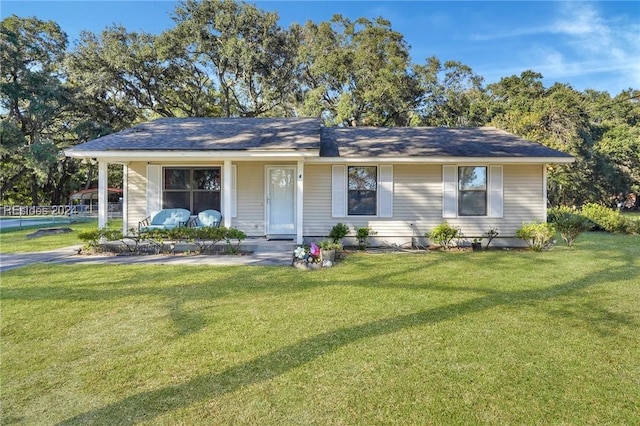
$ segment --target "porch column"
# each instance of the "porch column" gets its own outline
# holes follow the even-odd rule
[[[128,235],[128,174],[128,164],[123,164],[123,174],[122,197],[122,210],[123,230],[122,228],[123,235]]]
[[[303,244],[303,207],[304,203],[303,194],[304,172],[304,160],[298,160],[297,167],[297,176],[296,199],[296,244]]]
[[[98,227],[103,228],[107,226],[108,198],[108,163],[105,161],[99,161],[98,164]]]
[[[223,200],[222,207],[223,225],[228,228],[231,227],[232,221],[232,186],[231,188],[232,180],[232,166],[230,160],[225,160],[223,166]]]

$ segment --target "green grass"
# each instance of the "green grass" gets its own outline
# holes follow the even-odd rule
[[[97,228],[97,220],[91,220],[87,222],[79,222],[67,224],[56,224],[55,227],[67,227],[73,230],[69,233],[57,234],[30,239],[26,235],[36,232],[38,228],[52,227],[55,225],[42,225],[33,227],[28,229],[14,230],[10,231],[6,230],[0,234],[0,253],[4,254],[33,252],[44,251],[70,246],[84,244],[78,237],[78,233]],[[122,219],[117,219],[113,220],[109,220],[109,228],[122,229]]]
[[[548,252],[504,251],[377,255],[355,253],[334,268],[309,273],[286,267],[211,267],[155,265],[37,265],[3,273],[1,286],[2,384],[0,417],[4,424],[281,424],[328,425],[361,424],[640,424],[640,237],[589,233],[578,238],[575,248],[557,247]]]

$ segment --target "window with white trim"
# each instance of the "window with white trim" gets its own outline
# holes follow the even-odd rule
[[[378,188],[377,171],[377,166],[348,166],[347,170],[348,190],[348,215],[360,215],[375,216],[377,213],[377,192]]]
[[[499,165],[481,166],[477,165],[467,166],[443,165],[443,217],[448,218],[472,216],[503,217],[503,167]]]
[[[332,165],[332,217],[363,216],[393,217],[393,165],[360,165],[356,166]]]
[[[458,168],[458,216],[487,216],[487,167],[479,166],[462,166]]]
[[[190,210],[194,215],[204,210],[213,209],[220,211],[221,201],[221,167],[201,168],[165,167],[163,170],[163,175],[162,208],[184,208]]]

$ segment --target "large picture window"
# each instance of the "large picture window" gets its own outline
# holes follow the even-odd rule
[[[204,210],[211,209],[220,210],[221,202],[220,189],[221,191],[221,171],[220,167],[208,168],[175,168],[165,167],[164,172],[163,199],[162,204],[163,208],[184,208],[190,210],[194,215]]]
[[[375,216],[377,213],[377,166],[349,166],[347,174],[348,182],[348,215],[368,215]]]
[[[487,216],[487,167],[469,166],[462,166],[458,168],[458,214],[461,216]]]

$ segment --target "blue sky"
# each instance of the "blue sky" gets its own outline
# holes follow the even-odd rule
[[[443,61],[456,60],[468,65],[488,83],[530,69],[543,74],[545,86],[549,86],[556,82],[567,83],[578,90],[592,89],[607,91],[613,96],[629,88],[640,89],[640,1],[606,1],[594,2],[572,1],[370,1],[261,1],[251,1],[263,10],[278,11],[281,25],[287,27],[293,22],[303,23],[308,20],[325,21],[337,12],[351,18],[366,17],[371,19],[381,16],[391,21],[393,29],[403,34],[411,49],[413,63],[423,63],[426,58],[434,55]],[[65,1],[3,0],[0,6],[1,18],[14,14],[22,17],[35,16],[41,19],[56,21],[68,35],[72,44],[82,30],[97,32],[113,24],[121,24],[131,31],[158,33],[172,26],[171,14],[178,2],[153,0],[121,1]]]

